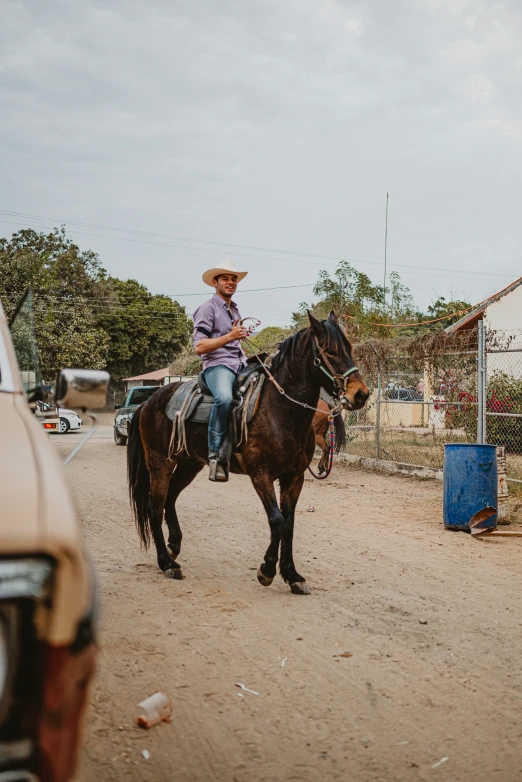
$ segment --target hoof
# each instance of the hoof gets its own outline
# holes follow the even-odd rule
[[[178,580],[182,580],[183,576],[182,572],[180,568],[169,568],[164,571],[165,576],[168,578]]]
[[[265,587],[267,587],[271,585],[273,581],[273,578],[272,578],[265,576],[260,567],[257,572],[257,576],[259,583]]]
[[[295,582],[290,584],[291,591],[293,594],[306,595],[310,595],[311,593],[305,581],[301,582]]]

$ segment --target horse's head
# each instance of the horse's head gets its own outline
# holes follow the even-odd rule
[[[350,344],[338,322],[333,310],[327,320],[320,321],[308,312],[310,324],[311,336],[314,353],[314,365],[321,378],[321,384],[327,392],[340,400],[345,409],[354,410],[362,408],[367,400],[370,392],[362,379],[352,357],[352,349]]]

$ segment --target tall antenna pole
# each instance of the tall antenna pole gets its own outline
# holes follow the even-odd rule
[[[339,286],[340,306],[340,317],[342,321],[343,313],[343,290],[342,283],[343,282],[339,281]]]
[[[386,290],[387,268],[387,246],[388,224],[388,208],[389,194],[387,191],[386,198],[386,206],[385,229],[385,233],[384,256],[384,291],[383,310],[385,313],[386,307]]]

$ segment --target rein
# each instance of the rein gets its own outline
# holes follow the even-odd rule
[[[317,336],[314,335],[313,349],[314,351],[314,364],[317,368],[321,369],[337,388],[338,395],[346,392],[349,376],[358,371],[358,367],[354,366],[341,375],[336,373],[329,360],[320,345]],[[342,409],[342,405],[338,398],[336,403],[328,413],[318,408],[293,398],[288,395],[272,374],[267,366],[256,353],[255,357],[258,361],[265,371],[269,379],[283,396],[293,403],[307,409],[327,415],[333,420],[333,416],[341,414]],[[246,337],[245,341],[257,350],[257,347]],[[320,355],[316,355],[318,350]],[[323,366],[323,361],[326,366]]]
[[[330,415],[334,416],[340,414],[342,410],[342,406],[340,402],[336,403],[329,413],[326,412],[299,400],[297,400],[289,396],[275,378],[263,361],[262,361],[257,354],[255,357],[259,362],[267,374],[268,378],[272,382],[279,392],[283,396],[293,403],[307,409],[311,410],[315,412],[319,412],[325,415]]]
[[[320,345],[317,336],[314,335],[314,365],[321,370],[334,384],[337,389],[337,400],[333,407],[327,412],[289,396],[275,378],[270,370],[256,353],[255,357],[263,368],[269,379],[281,394],[291,402],[305,408],[328,416],[330,439],[329,460],[328,467],[325,473],[320,475],[315,473],[310,466],[306,467],[312,476],[319,480],[325,480],[330,474],[332,469],[335,446],[335,430],[334,417],[342,412],[342,405],[339,399],[339,395],[345,393],[350,375],[358,371],[358,366],[353,366],[341,375],[337,374]],[[244,338],[252,347],[257,348],[249,339]]]

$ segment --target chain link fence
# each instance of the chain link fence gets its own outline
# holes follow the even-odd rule
[[[522,329],[506,331],[484,331],[484,358],[483,423],[482,432],[483,442],[505,446],[507,474],[510,485],[510,492],[522,498]]]
[[[477,345],[471,334],[450,339],[410,340],[399,339],[388,342],[366,343],[360,346],[356,354],[364,379],[370,389],[370,399],[363,410],[347,414],[345,421],[347,434],[347,452],[355,455],[393,461],[415,466],[442,469],[445,442],[476,442],[477,399]]]
[[[462,334],[451,335],[444,332],[419,338],[373,341],[356,346],[354,351],[364,379],[370,389],[370,397],[364,410],[346,413],[345,423],[347,437],[346,454],[403,464],[408,466],[442,470],[445,443],[485,442],[505,446],[510,492],[513,496],[512,508],[517,511],[517,499],[522,509],[522,330],[517,333],[486,332],[480,323],[480,329],[474,329]]]

